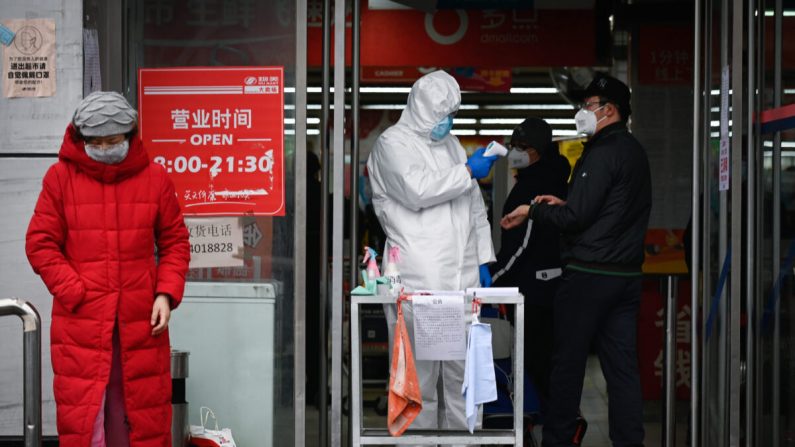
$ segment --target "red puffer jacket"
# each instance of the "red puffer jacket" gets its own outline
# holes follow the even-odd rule
[[[94,422],[100,408],[110,373],[114,324],[119,326],[125,401],[132,447],[170,447],[171,396],[169,332],[152,337],[150,321],[155,294],[164,293],[171,297],[171,307],[175,308],[181,301],[190,256],[187,232],[172,183],[161,166],[150,162],[139,138],[131,137],[129,153],[124,161],[116,165],[103,164],[89,158],[74,127],[69,125],[57,161],[48,171],[27,233],[26,252],[34,271],[40,275],[54,298],[51,331],[51,355],[54,372],[54,392],[57,405],[57,425],[61,447],[89,446]]]

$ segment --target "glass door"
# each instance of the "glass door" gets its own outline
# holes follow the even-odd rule
[[[304,320],[306,129],[306,1],[285,0],[170,0],[127,0],[124,12],[125,84],[129,98],[149,101],[147,94],[172,95],[175,106],[165,118],[167,127],[186,132],[182,142],[168,149],[176,156],[163,164],[172,175],[192,234],[192,263],[184,303],[174,313],[171,324],[172,348],[190,351],[186,390],[190,425],[199,425],[199,407],[210,407],[218,418],[218,426],[231,429],[238,446],[304,445]],[[139,69],[159,69],[163,73],[183,75],[166,86],[145,87],[141,81]],[[209,192],[192,190],[182,184],[182,170],[211,185]],[[228,227],[239,233],[237,242],[193,244],[194,240],[220,238]],[[279,206],[231,209],[233,202],[253,203],[266,196]],[[249,186],[223,189],[217,184],[226,177],[231,184],[248,177]],[[229,208],[205,209],[200,203],[223,202]],[[260,113],[258,107],[278,99],[282,102]],[[241,73],[240,78],[229,81],[225,73]],[[201,159],[204,150],[209,160]]]

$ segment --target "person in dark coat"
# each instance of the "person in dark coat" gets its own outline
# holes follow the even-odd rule
[[[535,197],[532,205],[521,205],[501,220],[502,228],[514,228],[528,219],[552,225],[563,233],[562,257],[566,265],[561,284],[554,301],[554,343],[553,366],[550,383],[550,404],[544,426],[543,447],[569,447],[582,443],[581,426],[577,420],[587,359],[591,345],[595,344],[607,385],[610,438],[614,446],[638,447],[643,445],[644,434],[642,397],[637,358],[637,318],[641,297],[645,239],[652,203],[652,188],[649,162],[644,148],[626,127],[631,112],[629,87],[621,81],[606,74],[597,74],[585,92],[582,106],[575,116],[577,131],[588,136],[583,153],[574,168],[566,201],[551,194]]]
[[[552,301],[558,287],[561,270],[559,231],[553,227],[528,220],[518,227],[501,231],[501,246],[496,262],[490,266],[494,287],[517,287],[525,297],[524,319],[525,323],[524,351],[525,369],[530,373],[541,403],[542,416],[548,401],[549,379],[553,341],[553,326]],[[570,169],[567,159],[560,154],[551,139],[552,133],[551,127],[543,119],[529,118],[515,128],[509,144],[511,151],[508,156],[510,166],[516,170],[516,183],[509,194],[503,208],[503,216],[509,213],[521,205],[528,204],[535,196],[548,194],[565,197]]]

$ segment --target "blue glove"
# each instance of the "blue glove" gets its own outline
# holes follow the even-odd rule
[[[481,179],[487,177],[494,162],[497,160],[498,156],[484,156],[485,148],[479,148],[467,159],[466,165],[470,168],[472,177],[476,179]]]
[[[491,287],[492,283],[492,277],[487,264],[483,264],[479,266],[479,271],[480,281],[481,287],[486,288]]]

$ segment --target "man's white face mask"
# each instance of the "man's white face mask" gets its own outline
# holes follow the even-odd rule
[[[582,108],[576,113],[574,118],[577,132],[591,137],[596,131],[597,124],[607,117],[605,116],[598,120],[597,120],[595,112],[605,107],[603,104],[602,106],[593,111],[586,108]]]

